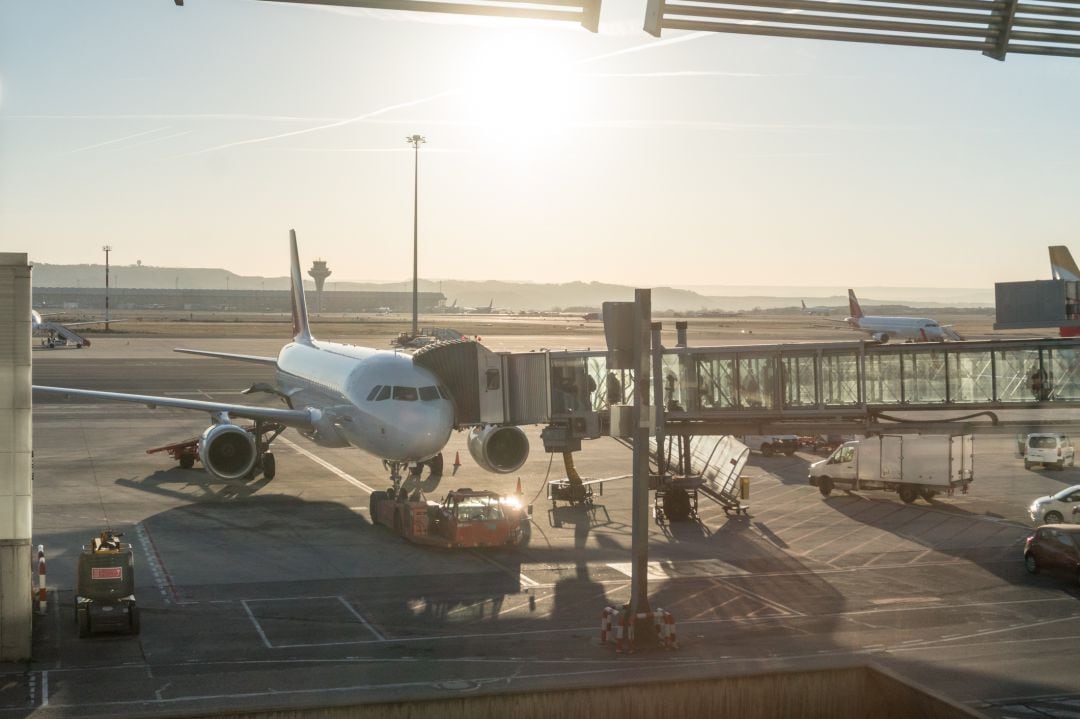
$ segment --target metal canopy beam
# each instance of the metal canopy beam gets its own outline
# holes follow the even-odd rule
[[[429,12],[529,19],[568,21],[578,22],[588,30],[595,33],[598,29],[601,0],[482,0],[455,2],[446,2],[434,0],[261,0],[267,2],[282,2],[418,12]],[[185,0],[173,0],[177,6],[182,6]]]
[[[831,3],[827,0],[648,0],[644,29],[659,38],[663,29],[673,29],[923,47],[980,51],[993,59],[1003,60],[1009,52],[1080,58],[1080,24],[1068,18],[1080,18],[1080,0],[1055,0],[1032,2],[1011,0],[858,0]]]

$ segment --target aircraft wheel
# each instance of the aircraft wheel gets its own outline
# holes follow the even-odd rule
[[[189,469],[193,468],[195,460],[194,455],[188,454],[182,454],[179,459],[179,466],[185,469]]]
[[[263,454],[262,463],[262,469],[263,475],[268,481],[274,478],[276,474],[276,460],[272,452],[267,452]]]

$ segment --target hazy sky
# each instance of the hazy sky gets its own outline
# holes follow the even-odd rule
[[[287,270],[287,229],[297,228],[303,262],[322,256],[340,280],[399,280],[412,272],[413,154],[404,137],[418,132],[429,139],[420,152],[420,269],[422,277],[552,281],[593,280],[648,286],[671,284],[991,287],[995,281],[1049,278],[1047,244],[1074,244],[1080,203],[1080,60],[1015,56],[1000,64],[977,53],[667,31],[660,41],[641,31],[646,0],[604,0],[599,35],[569,23],[489,21],[439,15],[339,9],[243,0],[191,0],[181,9],[168,0],[0,0],[0,251],[27,251],[35,262],[103,262],[102,244],[113,245],[113,263],[222,267],[244,274],[281,275]]]

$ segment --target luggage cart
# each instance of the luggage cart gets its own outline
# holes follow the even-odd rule
[[[105,529],[87,545],[83,546],[79,559],[75,606],[75,619],[80,637],[85,638],[98,631],[125,631],[131,634],[138,634],[140,630],[139,610],[134,597],[134,558],[131,544],[120,542],[121,534]]]

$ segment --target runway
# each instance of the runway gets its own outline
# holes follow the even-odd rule
[[[907,505],[882,492],[824,498],[805,481],[810,455],[750,459],[751,515],[728,518],[719,507],[702,502],[700,522],[650,527],[650,600],[676,616],[680,648],[676,652],[620,655],[596,642],[602,608],[628,601],[630,572],[630,485],[610,482],[593,508],[553,508],[543,497],[544,478],[560,476],[561,461],[543,453],[538,428],[528,429],[533,452],[520,473],[496,477],[476,467],[457,432],[445,452],[449,463],[457,452],[464,463],[456,476],[445,476],[433,496],[464,486],[510,492],[519,476],[534,513],[527,545],[517,549],[445,551],[413,546],[370,523],[368,493],[388,485],[381,462],[351,449],[325,450],[288,431],[274,445],[279,474],[270,483],[223,483],[144,450],[199,434],[208,422],[199,413],[41,399],[35,406],[34,544],[44,544],[49,564],[50,611],[35,625],[35,660],[29,671],[10,669],[0,677],[0,716],[138,716],[440,697],[479,691],[542,689],[874,661],[991,716],[1080,711],[1075,667],[1080,663],[1080,590],[1063,579],[1027,575],[1020,560],[1030,499],[1080,481],[1080,470],[1024,471],[1011,438],[976,438],[976,480],[969,495]],[[126,340],[126,348],[101,340],[81,352],[35,353],[34,383],[239,401],[239,390],[272,377],[263,367],[170,353],[174,344],[271,355],[278,342],[219,341]],[[77,638],[71,610],[78,548],[107,524],[136,546],[138,600],[143,610],[142,635]],[[586,443],[577,466],[589,478],[628,473],[631,453],[608,438]]]

